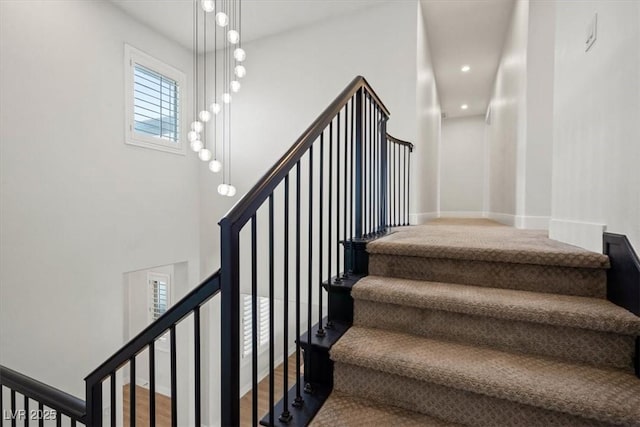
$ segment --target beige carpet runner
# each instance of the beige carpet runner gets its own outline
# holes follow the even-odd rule
[[[640,426],[640,381],[632,371],[636,336],[640,335],[640,318],[605,300],[607,257],[548,239],[542,232],[517,230],[487,221],[443,221],[424,226],[403,228],[368,245],[370,275],[354,285],[354,325],[331,350],[331,358],[335,362],[334,391],[312,423],[316,426],[437,426],[458,425],[481,426]]]

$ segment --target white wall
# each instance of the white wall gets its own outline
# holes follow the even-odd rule
[[[391,112],[387,130],[397,138],[417,142],[416,158],[427,155],[417,140],[416,105],[416,1],[403,2],[384,2],[359,11],[311,26],[248,43],[244,47],[247,52],[247,77],[243,79],[241,92],[234,96],[233,107],[232,183],[237,187],[238,193],[234,199],[220,198],[215,191],[222,178],[203,169],[201,175],[203,186],[201,207],[202,213],[202,273],[210,272],[217,268],[219,260],[218,221],[243,194],[248,191],[356,75],[364,75]]]
[[[603,226],[609,231],[628,235],[636,250],[640,250],[640,174],[637,169],[640,161],[640,6],[638,2],[593,1],[589,2],[561,2],[557,4],[556,19],[553,175],[553,217],[550,230],[550,237],[600,251]],[[585,30],[596,11],[598,15],[597,41],[587,53],[584,48]]]
[[[516,193],[518,185],[524,190],[524,178],[518,176],[518,159],[524,162],[524,138],[526,131],[525,120],[526,58],[529,0],[516,0],[512,14],[512,18],[503,49],[490,102],[491,114],[491,124],[486,129],[486,136],[489,154],[489,217],[514,225],[516,212]]]
[[[524,178],[525,184],[523,209],[519,215],[519,226],[526,228],[547,228],[551,213],[551,189],[553,134],[553,110],[554,64],[555,3],[546,1],[529,1],[529,21],[527,50],[526,127],[526,156]]]
[[[555,3],[524,0],[517,0],[514,5],[513,14],[497,72],[490,104],[491,112],[491,123],[486,130],[488,157],[488,197],[487,204],[488,216],[499,221],[522,228],[547,229],[550,215],[551,185],[550,177],[553,139],[551,130],[553,125],[552,107],[553,91],[553,28]]]
[[[440,200],[440,151],[441,111],[425,21],[422,6],[418,1],[417,26],[417,52],[416,56],[417,74],[416,101],[417,129],[416,147],[412,159],[412,175],[411,216],[410,220],[412,224],[420,223],[432,218],[437,217],[440,210],[439,204]]]
[[[443,121],[442,126],[440,179],[441,185],[440,205],[442,216],[483,216],[484,176],[485,126],[484,115],[458,118],[447,119]]]
[[[68,2],[2,1],[0,5],[1,94],[1,237],[0,362],[75,395],[84,397],[84,377],[123,344],[123,272],[185,261],[189,263],[189,288],[197,283],[199,272],[199,222],[198,161],[191,156],[181,156],[124,144],[124,42],[129,43],[190,75],[192,57],[188,52],[128,17],[108,1]]]

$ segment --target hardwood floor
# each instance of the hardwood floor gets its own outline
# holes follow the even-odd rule
[[[258,421],[269,412],[269,376],[266,376],[258,385]],[[252,392],[250,391],[241,398],[241,427],[252,427]],[[283,364],[281,364],[274,369],[274,404],[278,402],[282,397],[283,393],[283,371],[284,373]],[[295,384],[296,378],[296,363],[295,354],[288,358],[288,387],[290,388]],[[301,367],[301,375],[303,372],[302,365]],[[281,414],[274,414],[277,417]]]
[[[136,426],[149,426],[149,389],[140,386],[136,386]],[[156,393],[156,427],[171,427],[171,398],[162,394]],[[123,388],[123,427],[129,427],[130,399],[129,400],[130,385],[126,384]]]
[[[140,386],[136,386],[136,426],[149,427],[149,390]],[[162,394],[156,393],[156,427],[169,427],[171,424],[171,398]],[[268,413],[269,407],[269,375],[258,384],[258,408],[259,420]],[[250,391],[241,398],[241,427],[252,427],[252,393]],[[274,388],[275,392],[274,401],[276,403],[282,398],[283,392],[283,378],[284,368],[282,363],[274,370]],[[127,383],[123,388],[123,427],[129,427],[129,414],[130,406],[129,393],[130,387]],[[296,370],[295,369],[295,354],[288,359],[288,375],[289,383],[288,387],[291,388],[295,383]],[[301,374],[303,373],[301,366]],[[280,415],[276,413],[276,417]]]

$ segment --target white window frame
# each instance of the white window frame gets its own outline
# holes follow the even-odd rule
[[[185,106],[187,102],[186,96],[188,92],[186,88],[186,78],[183,72],[125,43],[125,62],[124,66],[125,72],[125,143],[132,145],[178,154],[185,155],[186,145],[184,136],[185,122]],[[178,86],[178,140],[175,142],[134,131],[134,67],[135,63],[169,78],[177,82]]]
[[[147,273],[148,293],[147,291],[148,311],[148,323],[150,324],[156,320],[158,320],[154,318],[154,288],[153,281],[162,281],[166,283],[167,289],[167,311],[171,306],[172,294],[171,277],[169,274],[151,271]]]
[[[265,352],[269,347],[269,298],[257,296],[257,305],[259,310],[258,317],[258,354]],[[251,323],[247,325],[247,319],[245,319],[245,309],[248,304],[251,308],[252,298],[252,294],[241,294],[242,299],[241,322],[242,326],[241,331],[241,355],[243,359],[251,356],[253,351],[251,337],[248,344],[246,340],[246,326],[252,327]],[[247,343],[250,347],[245,351]],[[252,322],[249,318],[248,322]],[[266,330],[262,329],[266,327]],[[265,320],[263,324],[263,319]]]

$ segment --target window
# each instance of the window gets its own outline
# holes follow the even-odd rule
[[[185,77],[183,73],[140,51],[128,45],[125,45],[126,98],[127,102],[126,117],[126,143],[143,147],[184,154],[181,120],[184,101],[180,96],[185,93]]]
[[[156,320],[166,312],[170,304],[170,276],[166,274],[151,272],[148,273],[149,293],[149,321],[150,323]]]
[[[252,325],[252,295],[242,294],[242,323],[243,327],[242,344],[242,357],[244,358],[252,353],[252,340],[253,336]],[[268,347],[269,341],[269,298],[265,297],[257,297],[257,304],[259,312],[257,320],[258,332],[258,349],[260,351]]]

